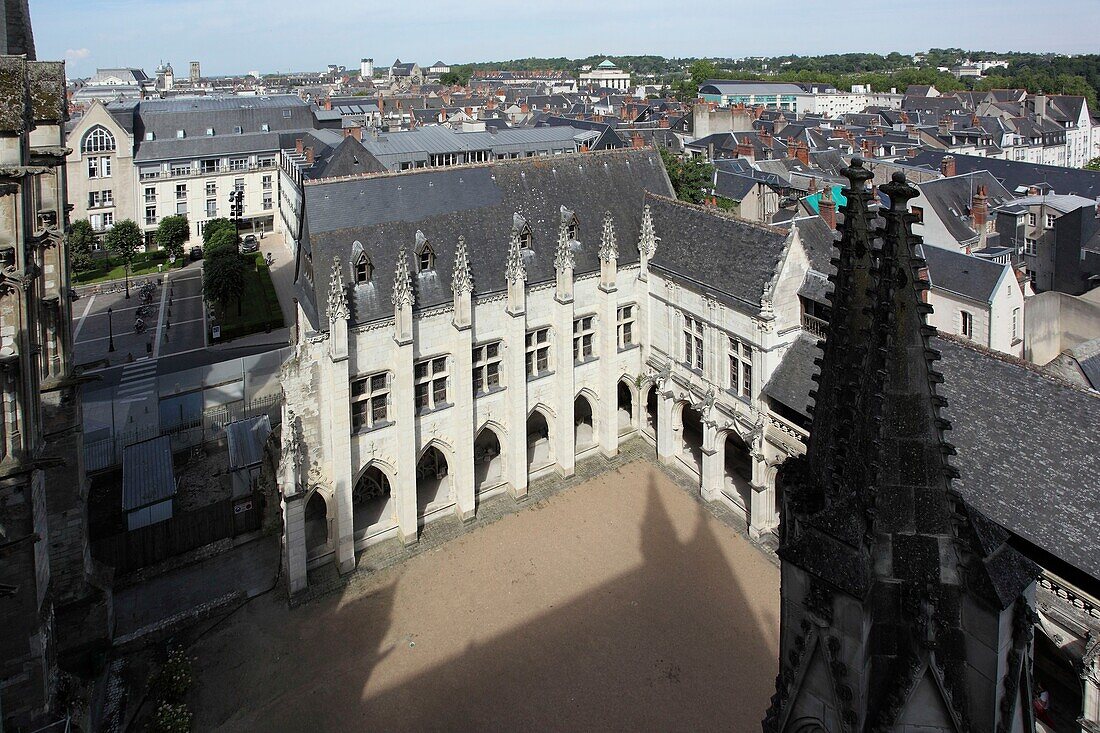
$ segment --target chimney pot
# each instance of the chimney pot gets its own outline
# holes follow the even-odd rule
[[[295,141],[295,148],[296,152],[300,154],[303,153],[303,146],[304,142],[302,138],[297,138]]]
[[[950,155],[946,155],[941,160],[941,164],[940,166],[942,175],[946,177],[952,177],[956,175],[956,162],[954,156]]]

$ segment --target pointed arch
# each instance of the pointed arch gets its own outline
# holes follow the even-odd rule
[[[116,150],[116,140],[114,135],[102,125],[95,125],[85,133],[81,146],[82,153],[96,153],[111,152]]]
[[[332,550],[333,544],[331,525],[335,515],[333,498],[330,490],[316,485],[306,496],[303,504],[305,545],[307,560],[323,555]]]
[[[527,464],[529,472],[538,471],[553,463],[553,443],[551,439],[551,427],[554,417],[552,411],[544,405],[540,404],[530,410],[526,423]]]
[[[592,391],[586,387],[579,391],[574,399],[574,451],[579,454],[597,445],[597,429],[596,416],[599,402]]]
[[[415,260],[417,264],[417,273],[424,272],[434,271],[436,262],[436,254],[434,248],[422,231],[418,230],[416,233],[416,244],[414,248]]]
[[[521,250],[529,250],[533,249],[533,233],[532,229],[528,223],[524,221],[518,230],[519,245]]]
[[[372,261],[362,244],[357,240],[353,242],[350,260],[354,284],[366,284],[372,281],[373,273],[374,269]]]
[[[396,505],[393,495],[394,478],[396,471],[385,462],[379,459],[372,459],[356,475],[352,490],[353,529],[357,537],[368,532],[371,528],[381,525],[388,527],[396,523]]]
[[[432,438],[418,454],[415,477],[418,514],[425,515],[454,504],[454,489],[451,477],[451,466],[454,456],[453,449],[441,440]]]
[[[506,480],[506,467],[508,458],[505,453],[507,443],[506,433],[501,425],[494,421],[486,421],[476,433],[474,443],[474,469],[475,493],[482,493],[502,485]]]
[[[638,425],[639,392],[633,380],[624,374],[616,383],[616,405],[617,429],[619,434],[633,430]]]

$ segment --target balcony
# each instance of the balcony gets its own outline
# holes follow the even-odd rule
[[[828,321],[808,314],[803,314],[802,319],[802,327],[808,333],[818,338],[824,339],[827,335]]]

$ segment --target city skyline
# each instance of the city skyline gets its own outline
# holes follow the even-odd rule
[[[238,0],[231,15],[214,0],[75,0],[30,0],[42,58],[64,58],[70,78],[89,76],[98,68],[140,66],[150,72],[159,61],[172,62],[181,75],[188,61],[200,60],[204,74],[216,75],[316,70],[335,63],[353,68],[361,57],[371,57],[382,67],[399,58],[426,64],[439,60],[452,64],[529,57],[654,54],[669,57],[732,57],[899,51],[910,54],[933,47],[997,51],[1084,53],[1096,51],[1087,31],[1100,25],[1100,4],[1079,0],[1063,3],[1058,14],[1035,14],[1023,0],[981,1],[962,6],[943,0],[925,2],[913,17],[866,8],[840,10],[819,4],[787,16],[759,3],[704,4],[690,9],[654,3],[613,2],[602,16],[590,17],[589,6],[574,1],[543,6],[520,6],[495,0],[455,8],[430,0],[412,17],[401,8],[348,6],[325,0],[305,6],[285,0]],[[495,36],[486,35],[486,17],[493,17]],[[284,37],[294,37],[297,46],[289,53]],[[733,26],[712,21],[717,16],[729,18]],[[1068,33],[1063,19],[1076,18]]]

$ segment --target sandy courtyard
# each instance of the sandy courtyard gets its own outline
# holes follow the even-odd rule
[[[265,731],[756,731],[774,688],[778,639],[778,569],[650,464],[638,461],[555,495],[539,504],[354,583],[344,592],[291,610],[275,595],[258,598],[191,648],[197,660],[196,730]]]

